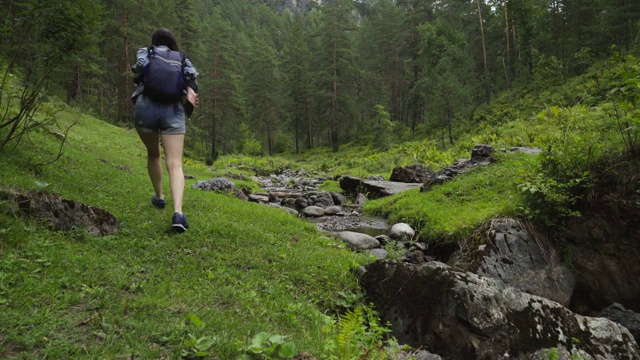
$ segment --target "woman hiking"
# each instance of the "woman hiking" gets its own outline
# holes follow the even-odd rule
[[[182,210],[185,181],[182,166],[183,147],[186,130],[186,119],[185,108],[190,112],[198,104],[197,87],[197,71],[184,53],[180,52],[176,38],[168,29],[160,28],[153,33],[151,39],[151,47],[138,49],[136,64],[131,67],[134,77],[134,82],[138,85],[132,96],[134,104],[135,128],[147,151],[147,168],[155,193],[151,198],[152,205],[159,209],[164,209],[166,202],[162,187],[162,169],[160,143],[164,149],[166,165],[169,176],[170,192],[173,206],[172,227],[178,233],[185,232],[189,226]]]

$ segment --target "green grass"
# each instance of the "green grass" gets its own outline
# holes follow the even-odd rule
[[[4,357],[29,358],[177,358],[187,347],[184,341],[191,336],[216,338],[211,352],[221,359],[233,359],[248,340],[260,331],[289,336],[299,350],[322,356],[328,338],[335,336],[335,327],[328,330],[326,318],[336,310],[342,293],[360,292],[356,279],[350,270],[356,264],[371,261],[369,257],[349,252],[338,241],[322,234],[312,225],[277,209],[240,201],[230,196],[205,192],[189,188],[196,180],[187,180],[184,210],[192,227],[187,233],[179,235],[170,232],[171,210],[158,211],[150,205],[151,185],[147,175],[144,148],[135,133],[65,109],[58,113],[61,130],[77,121],[69,133],[62,158],[53,164],[35,169],[32,164],[52,159],[60,140],[46,130],[33,134],[17,149],[2,152],[0,182],[3,187],[36,190],[36,181],[49,184],[45,191],[107,210],[121,220],[117,235],[98,238],[79,230],[68,233],[49,232],[34,221],[7,213],[7,203],[0,205],[0,238],[0,353]],[[215,176],[204,164],[186,160],[185,172],[202,180]],[[194,313],[204,324],[198,327],[187,319]]]
[[[391,223],[398,222],[409,223],[419,232],[421,239],[427,242],[450,241],[460,240],[471,234],[481,223],[496,217],[517,215],[520,211],[519,207],[523,206],[522,195],[517,186],[535,165],[536,156],[519,153],[501,155],[498,162],[485,167],[477,167],[466,173],[456,177],[451,181],[433,187],[431,191],[421,192],[417,189],[367,202],[364,209],[368,213],[388,218]]]

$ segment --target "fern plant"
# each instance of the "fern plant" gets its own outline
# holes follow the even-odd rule
[[[385,359],[388,353],[387,346],[397,344],[396,340],[388,335],[391,332],[389,328],[380,324],[378,313],[369,306],[360,304],[354,308],[349,310],[339,317],[337,321],[327,321],[326,325],[327,329],[326,332],[337,334],[334,339],[329,339],[325,344],[325,357],[329,359],[351,360],[360,359]]]

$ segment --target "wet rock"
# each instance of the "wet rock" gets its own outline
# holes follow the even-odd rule
[[[346,242],[352,249],[357,250],[367,250],[381,247],[379,241],[371,236],[361,233],[354,232],[348,231],[343,231],[338,233],[337,232],[337,236]]]
[[[394,335],[400,343],[417,348],[425,348],[447,359],[497,359],[501,358],[540,359],[547,350],[554,347],[560,353],[587,359],[640,359],[640,349],[627,328],[607,319],[585,317],[574,313],[554,301],[528,294],[497,280],[467,272],[456,271],[443,263],[431,262],[420,265],[392,262],[388,260],[378,260],[367,267],[360,280],[368,298],[373,302],[380,314],[383,322],[389,321]]]

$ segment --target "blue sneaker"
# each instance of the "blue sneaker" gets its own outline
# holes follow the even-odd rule
[[[187,224],[186,216],[183,214],[178,213],[174,213],[172,219],[172,227],[176,232],[180,233],[184,233],[189,227],[188,222]]]
[[[166,204],[166,202],[164,198],[162,199],[158,199],[154,194],[151,199],[151,201],[152,205],[158,209],[164,209]]]

